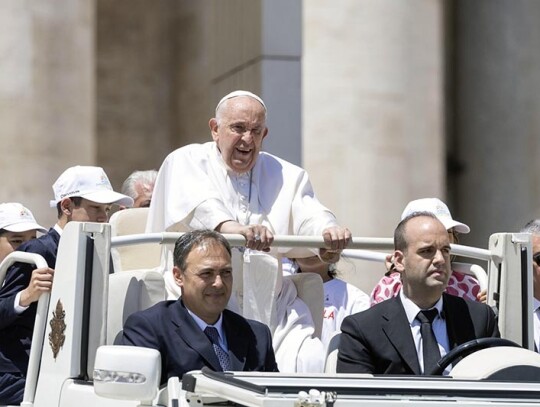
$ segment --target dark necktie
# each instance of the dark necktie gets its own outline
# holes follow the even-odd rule
[[[219,333],[215,327],[207,326],[204,331],[207,336],[213,344],[213,347],[223,371],[227,371],[230,370],[230,359],[228,353],[223,350],[219,345]]]
[[[441,356],[436,338],[431,324],[438,314],[438,310],[434,308],[429,310],[423,310],[419,312],[416,318],[421,322],[421,332],[423,348],[424,376],[430,372],[437,366],[437,362],[441,359]]]

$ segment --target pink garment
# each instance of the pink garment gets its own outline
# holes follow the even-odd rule
[[[469,300],[478,301],[477,296],[480,291],[480,286],[475,278],[465,274],[455,271],[453,271],[452,275],[451,275],[445,292],[449,294]],[[371,305],[373,305],[393,297],[397,295],[402,286],[399,272],[392,272],[389,276],[385,276],[380,280],[371,293]]]

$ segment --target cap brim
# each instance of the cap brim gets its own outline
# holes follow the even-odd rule
[[[34,222],[21,222],[11,225],[7,226],[2,229],[4,229],[11,232],[24,232],[34,230],[38,231],[42,233],[47,233],[47,229],[38,224]]]
[[[92,192],[85,194],[78,195],[83,198],[97,203],[104,204],[116,204],[125,206],[130,207],[134,205],[134,200],[130,197],[113,191],[107,190],[100,191]]]
[[[465,224],[454,220],[450,220],[443,223],[447,230],[454,228],[453,229],[457,232],[462,234],[466,234],[470,232],[470,227]]]

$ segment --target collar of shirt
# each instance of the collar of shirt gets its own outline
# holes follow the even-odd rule
[[[422,373],[424,371],[422,342],[421,339],[421,323],[415,318],[421,309],[400,290],[400,297],[407,316],[416,350],[421,371]],[[436,308],[438,310],[439,314],[433,322],[432,327],[434,334],[439,345],[439,350],[442,358],[450,351],[450,344],[447,331],[446,323],[443,318],[445,314],[442,314],[443,304],[443,298],[442,296],[432,308]],[[443,374],[448,375],[452,367],[450,364],[445,370]]]
[[[403,290],[400,290],[400,297],[407,316],[408,321],[411,326],[415,325],[419,325],[420,323],[416,318],[417,314],[421,309],[411,300],[404,294]],[[443,296],[436,302],[434,306],[429,309],[436,308],[438,312],[438,315],[435,320],[442,319],[441,315],[443,308]]]
[[[219,343],[220,347],[226,351],[228,351],[227,341],[225,335],[223,331],[223,318],[222,313],[218,320],[215,324],[211,325],[208,324],[186,307],[186,309],[197,325],[204,333],[204,331],[208,325],[217,329],[219,336]]]
[[[533,312],[535,312],[540,306],[540,301],[534,297],[533,298]]]
[[[63,229],[57,224],[55,224],[53,228],[61,237]]]

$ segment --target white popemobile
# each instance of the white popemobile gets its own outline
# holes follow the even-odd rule
[[[111,237],[111,224],[70,222],[66,227],[60,242],[53,289],[50,295],[42,295],[39,300],[23,406],[28,407],[186,406],[219,405],[270,406],[444,406],[537,406],[540,399],[540,355],[532,350],[532,272],[530,234],[499,233],[491,236],[488,250],[452,245],[452,253],[485,261],[488,279],[479,274],[481,284],[488,284],[488,303],[498,310],[502,339],[481,339],[459,346],[440,361],[441,368],[454,363],[450,376],[398,376],[335,374],[336,336],[326,358],[325,374],[252,373],[248,372],[218,373],[205,370],[188,373],[181,379],[172,377],[166,386],[160,389],[160,355],[156,350],[134,347],[114,346],[115,340],[121,333],[123,321],[133,312],[165,299],[165,287],[161,273],[152,269],[126,270],[109,274],[111,257],[117,262],[122,248],[174,243],[179,234],[167,233]],[[380,260],[385,257],[377,251],[391,251],[393,244],[390,238],[355,238],[347,252],[360,258]],[[321,237],[276,236],[274,245],[285,247],[318,247],[324,244]],[[23,253],[12,253],[0,267],[0,285],[11,262],[18,261],[41,262],[41,258]],[[301,294],[303,284],[313,284],[311,272],[296,281]],[[239,235],[228,235],[231,245],[242,246],[245,240]],[[481,267],[471,266],[472,273]],[[139,256],[145,250],[135,249]]]

